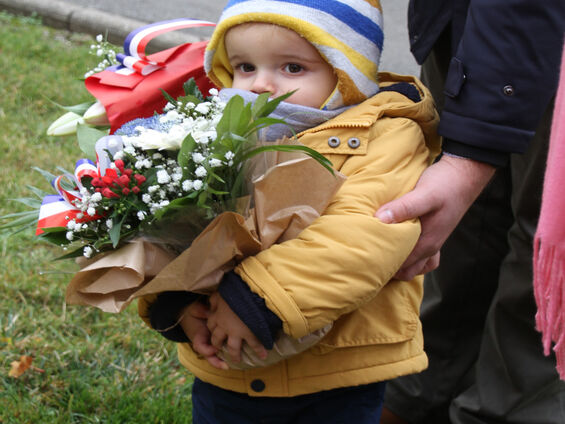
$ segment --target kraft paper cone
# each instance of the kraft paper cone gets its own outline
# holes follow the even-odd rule
[[[167,291],[190,291],[209,294],[216,288],[224,273],[232,269],[237,261],[257,253],[261,250],[261,243],[256,237],[253,230],[249,228],[243,216],[233,212],[224,212],[214,219],[206,228],[201,235],[194,240],[191,246],[165,267],[156,277],[137,292],[134,297]]]
[[[155,276],[167,264],[174,258],[173,254],[160,247],[140,239],[132,242],[120,249],[95,260],[87,261],[85,266],[75,275],[67,287],[66,296],[67,303],[94,306],[106,312],[118,313],[131,301],[131,296],[141,286]]]

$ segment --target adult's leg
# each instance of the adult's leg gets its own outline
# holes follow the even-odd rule
[[[492,306],[488,314],[486,327],[476,368],[474,384],[454,400],[451,409],[451,419],[454,424],[497,423],[550,424],[565,423],[565,382],[559,380],[555,367],[555,358],[543,356],[540,333],[536,331],[534,318],[536,311],[532,285],[532,254],[533,241],[539,213],[551,118],[551,107],[547,112],[527,153],[513,156],[511,163],[513,192],[512,199],[512,210],[516,220],[509,232],[510,251],[501,267],[498,289]]]
[[[410,423],[449,423],[448,412],[451,401],[462,389],[472,383],[466,378],[471,376],[474,364],[477,358],[487,312],[498,283],[498,274],[501,263],[508,250],[506,235],[512,221],[510,210],[511,179],[509,169],[503,168],[498,171],[494,178],[472,206],[442,248],[440,267],[426,276],[421,314],[424,334],[424,347],[429,359],[429,368],[422,373],[393,380],[388,385],[382,424],[394,423],[391,417],[386,417],[390,412]],[[450,44],[444,45],[440,42],[422,66],[422,79],[430,89],[439,108],[443,103],[443,89],[445,74],[450,58]],[[442,43],[451,43],[451,37],[447,32],[442,39]]]

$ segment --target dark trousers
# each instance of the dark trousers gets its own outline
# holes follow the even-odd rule
[[[494,423],[551,424],[565,423],[565,382],[560,381],[555,370],[555,357],[542,355],[541,335],[535,329],[534,317],[536,312],[532,283],[532,246],[539,213],[552,110],[545,113],[528,151],[522,155],[513,155],[509,165],[498,170],[495,177],[471,208],[442,248],[440,268],[425,277],[424,301],[421,310],[426,352],[429,357],[429,367],[425,372],[391,381],[388,386],[385,406],[394,413],[413,424],[461,424]],[[422,77],[434,94],[438,105],[442,106],[442,90],[448,58],[439,56],[436,50],[423,66]]]
[[[193,424],[379,424],[385,388],[384,382],[354,387],[336,389],[305,395],[287,398],[252,397],[245,394],[228,391],[204,382],[195,378],[192,395],[193,411]]]

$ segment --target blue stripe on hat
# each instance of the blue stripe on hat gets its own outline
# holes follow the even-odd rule
[[[378,24],[366,16],[358,12],[350,6],[337,1],[321,0],[271,0],[275,2],[296,4],[311,8],[316,9],[333,16],[345,23],[356,32],[375,43],[382,52],[384,37],[382,29]],[[225,11],[230,7],[240,3],[244,3],[251,0],[230,0],[224,9]]]

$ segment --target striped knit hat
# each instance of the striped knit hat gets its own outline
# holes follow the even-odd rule
[[[212,81],[220,87],[231,87],[233,74],[233,70],[229,63],[224,44],[224,35],[231,28],[239,24],[255,22],[269,23],[285,27],[294,31],[310,42],[334,69],[338,79],[337,89],[326,103],[325,109],[331,109],[360,103],[378,92],[377,70],[383,43],[382,18],[382,10],[378,0],[230,0],[225,7],[209,43],[205,56],[205,69]]]

